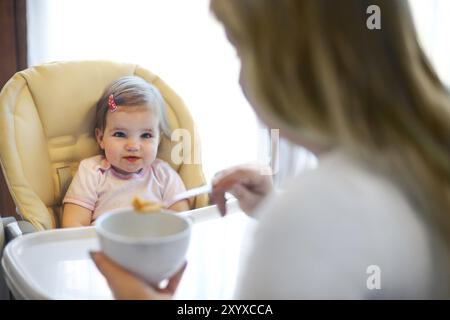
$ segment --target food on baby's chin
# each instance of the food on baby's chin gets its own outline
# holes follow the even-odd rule
[[[140,199],[136,197],[133,201],[132,204],[135,211],[135,212],[140,213],[147,213],[160,212],[164,207],[162,204],[149,201],[140,200]]]

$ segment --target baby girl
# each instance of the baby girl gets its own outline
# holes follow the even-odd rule
[[[163,134],[170,138],[170,133],[163,100],[158,90],[152,85],[137,76],[127,76],[114,81],[106,90],[97,105],[95,131],[96,139],[103,153],[81,161],[77,172],[63,200],[64,206],[62,222],[62,227],[74,227],[87,226],[93,224],[98,216],[113,209],[131,206],[132,200],[137,197],[152,202],[161,203],[170,210],[181,211],[189,210],[188,201],[184,200],[173,203],[172,199],[179,193],[186,191],[183,182],[177,173],[165,162],[156,158],[158,147]]]

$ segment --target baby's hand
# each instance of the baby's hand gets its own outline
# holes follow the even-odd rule
[[[149,201],[143,201],[136,197],[136,198],[133,199],[132,204],[135,211],[135,212],[140,213],[151,213],[160,212],[162,208],[166,208],[162,204]]]

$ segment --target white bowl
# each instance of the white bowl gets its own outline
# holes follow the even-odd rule
[[[163,280],[168,278],[174,274],[182,267],[189,244],[192,223],[189,218],[166,212],[144,214],[135,212],[131,209],[122,209],[103,214],[96,221],[95,225],[102,251],[109,257],[117,263],[155,286]]]

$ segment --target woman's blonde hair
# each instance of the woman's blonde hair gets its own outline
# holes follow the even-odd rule
[[[166,114],[166,109],[163,98],[157,88],[140,77],[134,76],[124,76],[112,82],[105,90],[97,105],[95,121],[95,129],[104,130],[106,125],[106,118],[109,108],[109,97],[112,95],[113,100],[116,105],[122,107],[132,107],[141,106],[150,109],[159,119],[159,127],[162,134],[169,138],[171,133]]]
[[[322,143],[341,146],[367,162],[373,168],[381,171],[398,185],[412,201],[427,222],[439,228],[450,245],[450,102],[448,92],[436,75],[418,42],[407,0],[212,0],[211,8],[219,20],[224,24],[227,34],[238,50],[254,96],[262,109],[297,132],[306,133]],[[381,11],[381,29],[369,30],[366,23],[370,15],[365,12],[370,5],[378,5]]]

